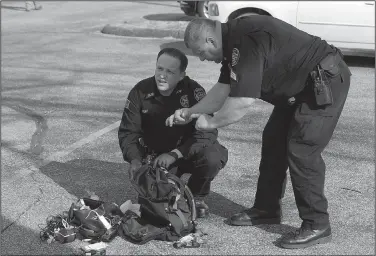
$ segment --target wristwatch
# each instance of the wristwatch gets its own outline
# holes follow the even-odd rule
[[[173,151],[167,153],[167,154],[175,158],[175,160],[178,160],[179,157],[177,153],[175,152],[171,152]]]

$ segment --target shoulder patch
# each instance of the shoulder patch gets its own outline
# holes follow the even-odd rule
[[[240,53],[238,49],[237,48],[233,48],[232,54],[232,58],[231,65],[233,66],[237,65],[238,62],[240,57]]]
[[[203,98],[204,98],[206,94],[204,89],[200,87],[199,87],[195,89],[194,92],[194,98],[198,101],[199,101]]]
[[[182,107],[187,108],[189,107],[189,104],[188,95],[183,95],[180,99],[180,103]]]

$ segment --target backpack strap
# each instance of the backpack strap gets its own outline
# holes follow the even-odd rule
[[[178,216],[182,222],[185,229],[186,228],[188,227],[188,222],[184,215],[181,211],[177,206],[177,203],[181,196],[180,190],[181,189],[177,188],[178,189],[178,193],[176,194],[174,202],[172,206],[173,212],[175,212]]]
[[[183,184],[181,180],[175,175],[170,173],[168,173],[168,179],[169,179],[179,184],[181,193],[179,194],[186,194],[187,198],[188,205],[190,206],[192,213],[192,221],[195,221],[196,219],[196,208],[195,204],[194,197],[188,186]],[[185,223],[184,221],[183,223]],[[176,201],[177,203],[177,200]]]
[[[155,172],[156,170],[156,180],[158,184],[160,181],[160,173],[161,169],[160,168],[156,168]]]
[[[185,218],[183,213],[182,213],[180,209],[176,210],[175,212],[181,220],[185,229],[186,228],[188,227],[188,222],[186,218]]]
[[[192,215],[192,221],[195,221],[196,219],[196,207],[194,199],[194,197],[191,191],[187,185],[185,185],[185,190],[187,198],[187,201],[190,207],[191,207]]]

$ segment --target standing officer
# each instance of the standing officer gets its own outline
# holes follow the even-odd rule
[[[192,106],[202,99],[206,94],[204,88],[184,74],[189,60],[181,51],[173,48],[165,48],[160,51],[157,57],[155,75],[145,79],[136,84],[129,94],[127,99],[118,133],[120,147],[125,161],[131,163],[130,172],[134,172],[141,166],[144,159],[149,155],[156,155],[154,162],[154,167],[161,166],[171,170],[180,176],[184,173],[192,173],[188,181],[188,186],[195,198],[198,217],[204,217],[209,213],[209,209],[203,199],[209,194],[211,182],[227,162],[228,153],[226,148],[217,141],[218,132],[216,129],[208,131],[199,131],[195,129],[195,124],[177,127],[165,127],[165,119],[178,109],[183,107],[187,108]]]
[[[197,19],[190,22],[185,31],[185,44],[202,60],[214,61],[222,64],[219,80],[202,100],[195,106],[178,110],[166,120],[166,125],[184,124],[197,117],[196,129],[208,130],[228,125],[238,121],[247,113],[255,98],[261,99],[275,106],[263,132],[262,141],[262,152],[257,190],[253,207],[229,218],[228,222],[233,225],[278,224],[281,220],[280,198],[287,168],[289,168],[296,203],[302,223],[300,229],[292,236],[284,236],[280,245],[285,248],[304,248],[315,244],[329,242],[331,238],[331,229],[327,210],[328,204],[324,194],[325,164],[321,155],[332,135],[344,105],[349,88],[351,74],[339,51],[319,38],[308,34],[278,19],[268,16],[252,16],[229,21],[225,24],[207,19]],[[217,112],[213,117],[205,114]]]

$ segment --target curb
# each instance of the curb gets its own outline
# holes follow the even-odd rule
[[[116,26],[107,24],[101,31],[101,33],[122,36],[143,37],[162,38],[167,37],[171,37],[179,39],[183,39],[184,37],[184,31],[182,30],[172,29],[166,30],[168,29],[160,29],[144,28],[134,27]]]

